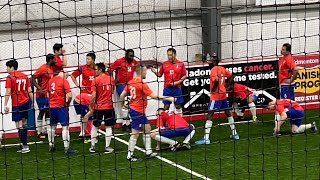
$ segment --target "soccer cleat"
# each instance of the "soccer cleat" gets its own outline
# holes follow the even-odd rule
[[[170,145],[170,150],[174,152],[180,147],[180,144],[178,143],[174,145]]]
[[[191,148],[191,147],[190,143],[183,143],[181,147],[182,149],[186,150],[190,150]]]
[[[257,117],[255,116],[252,117],[253,122],[256,122],[257,121]]]
[[[95,147],[96,146],[91,146],[89,149],[90,154],[91,153],[95,153],[96,152]]]
[[[132,157],[127,157],[127,160],[133,162],[142,161],[142,159],[138,158],[133,155],[130,156]]]
[[[110,147],[106,147],[104,153],[104,154],[108,154],[113,152],[114,150],[114,149]]]
[[[281,135],[281,133],[279,132],[273,132],[273,136],[276,137],[282,136]]]
[[[206,144],[208,144],[206,145],[210,144],[210,140],[209,139],[205,139],[203,138],[199,140],[194,143],[198,145]]]
[[[27,146],[25,147],[24,147],[20,150],[17,151],[17,153],[22,153],[23,154],[31,152],[30,151],[29,147]]]
[[[146,158],[153,158],[157,156],[159,154],[152,152],[150,154],[146,154]]]
[[[315,132],[316,132],[318,131],[315,120],[314,122],[311,123],[311,130]]]
[[[233,135],[230,135],[230,139],[236,139],[236,140],[240,139],[239,135],[237,134]]]
[[[49,144],[49,152],[54,152],[56,150],[54,145],[50,146]]]
[[[64,150],[65,154],[71,154],[78,153],[78,151],[73,149],[69,149],[71,148],[67,149]]]

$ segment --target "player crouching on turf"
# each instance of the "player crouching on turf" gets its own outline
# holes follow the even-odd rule
[[[141,159],[136,158],[133,154],[139,133],[143,131],[143,139],[146,151],[145,155],[150,158],[154,157],[158,154],[152,152],[151,143],[151,139],[150,135],[151,127],[145,114],[148,102],[148,96],[153,99],[162,100],[167,100],[173,103],[175,99],[172,97],[167,97],[160,95],[156,95],[143,80],[146,78],[147,71],[147,67],[141,63],[138,63],[135,69],[137,76],[128,82],[127,86],[124,89],[120,96],[120,100],[122,104],[122,107],[124,107],[124,100],[126,95],[130,92],[131,97],[129,105],[129,113],[132,120],[132,132],[129,140],[127,160],[131,161],[131,162],[135,161],[139,161]]]
[[[227,83],[226,86],[228,92],[229,90],[228,97],[229,95],[228,99],[230,99],[237,115],[238,120],[244,120],[244,112],[247,107],[249,107],[250,111],[251,111],[253,123],[254,122],[257,120],[256,111],[256,107],[255,102],[257,101],[258,97],[255,93],[256,92],[252,89],[244,85],[236,83],[232,80],[231,79],[231,83]],[[241,111],[239,110],[238,103],[240,104]]]
[[[189,143],[195,133],[195,128],[191,123],[190,126],[184,118],[179,114],[174,114],[174,112],[166,110],[163,108],[159,108],[156,113],[158,118],[157,119],[157,129],[154,129],[151,133],[151,137],[159,142],[157,144],[156,150],[160,150],[160,143],[163,142],[169,144],[172,151],[176,151],[177,149],[181,147],[187,149],[191,149],[190,143]],[[182,145],[180,147],[180,145],[177,141],[170,139],[172,138],[179,137],[181,136],[185,137],[185,138]]]
[[[60,123],[62,127],[62,137],[64,145],[64,152],[67,154],[77,153],[77,150],[70,149],[70,145],[69,122],[69,112],[68,108],[70,104],[72,98],[72,94],[69,83],[65,78],[65,75],[63,71],[53,72],[53,78],[50,79],[48,83],[48,92],[50,112],[50,127],[47,128],[48,134],[49,148],[49,152],[55,151],[55,147],[54,143],[55,133],[57,123]]]
[[[291,124],[291,132],[295,134],[298,133],[302,133],[306,131],[304,130],[310,129],[314,131],[315,133],[317,130],[316,123],[314,122],[310,124],[300,124],[302,123],[302,119],[304,116],[304,109],[296,102],[289,99],[283,99],[279,100],[271,101],[266,108],[269,109],[275,110],[277,115],[280,115],[280,119],[276,121],[273,135],[277,136],[281,135],[280,132],[281,125],[287,120],[285,119],[289,119]]]

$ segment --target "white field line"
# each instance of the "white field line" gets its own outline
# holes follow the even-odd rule
[[[21,144],[22,143],[18,143],[14,144],[5,144],[0,146],[1,147],[7,147],[20,146]],[[41,141],[37,141],[39,142],[32,142],[26,143],[29,145],[39,144],[43,144],[45,142]]]

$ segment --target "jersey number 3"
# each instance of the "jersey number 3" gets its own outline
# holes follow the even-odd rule
[[[51,85],[51,89],[52,89],[50,93],[53,94],[54,94],[55,90],[55,83],[52,83]]]

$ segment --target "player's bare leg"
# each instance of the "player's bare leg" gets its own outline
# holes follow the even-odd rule
[[[18,130],[20,140],[22,144],[22,149],[17,151],[19,153],[26,153],[30,152],[29,146],[27,144],[27,122],[26,124],[27,120],[25,119],[23,119],[21,120],[17,122],[16,121],[16,126]]]
[[[248,98],[248,106],[250,111],[252,115],[252,118],[253,122],[257,121],[256,108],[256,106],[254,102],[254,97],[250,96]]]
[[[232,132],[232,135],[231,133],[230,138],[237,139],[239,139],[239,135],[237,134],[236,127],[234,121],[234,119],[230,110],[225,110],[225,113],[227,117],[230,128]]]

